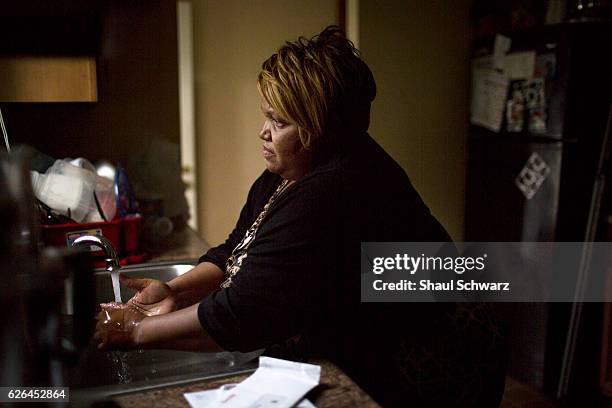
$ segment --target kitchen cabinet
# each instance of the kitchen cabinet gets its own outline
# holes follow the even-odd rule
[[[179,146],[180,126],[179,118],[176,2],[172,0],[127,1],[119,0],[60,0],[52,2],[25,0],[18,4],[0,8],[0,35],[12,40],[0,42],[0,62],[4,57],[14,64],[25,64],[31,58],[42,60],[45,66],[38,78],[23,79],[25,84],[44,94],[35,102],[8,102],[0,97],[0,102],[11,144],[27,144],[52,157],[85,157],[94,162],[101,159],[127,164],[135,152],[141,151],[155,137]],[[56,97],[49,95],[55,92],[65,92],[69,88],[76,90],[78,95]],[[50,70],[51,64],[59,67],[62,73],[52,80]],[[4,92],[2,88],[4,73],[0,73],[0,96]],[[39,103],[55,99],[57,103]]]
[[[5,102],[97,102],[96,59],[92,56],[47,56],[30,55],[26,56],[0,56],[0,101]]]
[[[0,43],[0,102],[97,102],[96,55],[100,41],[100,24],[102,13],[102,3],[96,0],[87,0],[80,2],[73,0],[62,0],[55,2],[42,2],[35,0],[27,0],[20,2],[13,2],[3,5],[0,9],[0,37],[11,40]]]

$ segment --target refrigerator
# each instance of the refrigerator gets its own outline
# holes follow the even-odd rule
[[[501,111],[501,116],[489,116],[489,123],[474,116],[474,98],[483,98],[474,86],[472,96],[472,118],[468,133],[465,236],[467,242],[490,241],[512,242],[519,241],[601,241],[600,220],[610,212],[608,165],[612,93],[612,26],[609,22],[587,23],[566,23],[501,34],[511,41],[493,37],[473,40],[473,61],[500,59],[500,49],[505,55],[501,60],[512,76],[504,79],[505,95],[500,98],[498,85],[496,100],[480,101],[480,108]],[[508,374],[558,397],[581,393],[596,384],[599,342],[598,332],[601,326],[601,304],[563,303],[513,303],[497,304],[505,326],[509,347]],[[534,72],[529,78],[521,77],[520,71],[526,67]],[[472,83],[480,81],[474,68]]]

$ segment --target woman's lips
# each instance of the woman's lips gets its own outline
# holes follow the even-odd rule
[[[262,146],[262,153],[264,157],[270,157],[274,155],[273,151],[269,149],[264,146]]]

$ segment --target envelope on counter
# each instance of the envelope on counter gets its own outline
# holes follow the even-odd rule
[[[265,408],[269,407],[280,408],[289,408],[295,406],[299,408],[311,408],[315,406],[302,396],[319,384],[321,367],[316,365],[295,362],[267,357],[260,357],[258,369],[250,376],[239,384],[228,384],[217,389],[183,394],[193,408],[239,408],[252,407]]]

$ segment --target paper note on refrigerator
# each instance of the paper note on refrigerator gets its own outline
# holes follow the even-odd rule
[[[488,69],[481,69],[477,68],[473,70],[471,114],[471,123],[484,127],[496,132],[499,132],[502,122],[509,85],[509,79],[504,74]]]
[[[511,39],[500,34],[496,34],[495,36],[493,52],[493,67],[497,70],[503,70],[505,63],[505,57],[511,46]]]
[[[512,80],[529,79],[533,77],[535,69],[536,59],[536,52],[532,51],[526,51],[524,52],[516,52],[505,55],[503,63],[503,72],[508,78]]]
[[[515,184],[524,195],[527,200],[531,200],[540,188],[550,173],[551,169],[549,165],[545,162],[543,158],[535,152],[533,152],[527,162],[518,175],[515,180]]]

